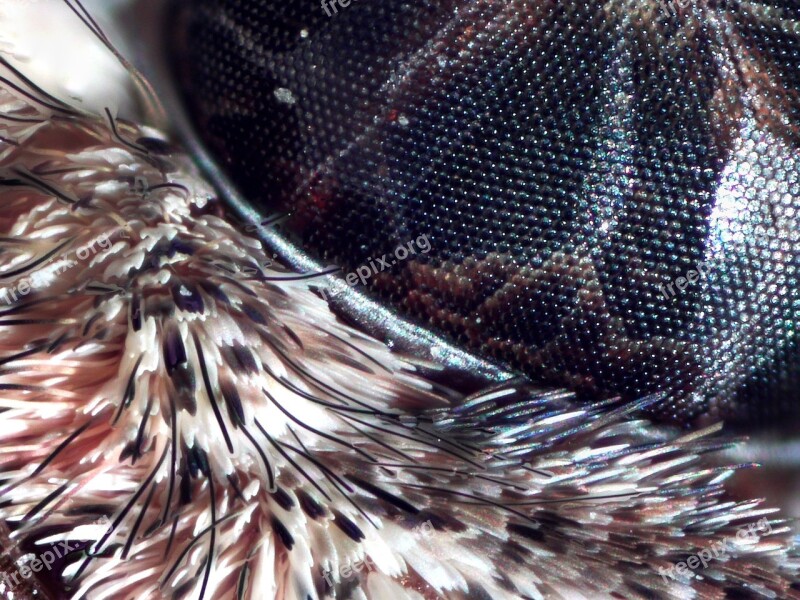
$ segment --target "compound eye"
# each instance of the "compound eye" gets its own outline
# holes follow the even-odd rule
[[[359,0],[292,1],[196,0],[181,5],[173,61],[195,125],[224,168],[259,210],[292,212],[287,227],[312,255],[369,274],[357,282],[402,312],[476,352],[552,384],[565,385],[589,398],[666,393],[658,414],[687,422],[710,412],[738,422],[797,413],[798,353],[796,331],[800,308],[800,143],[800,9],[790,0],[775,0],[767,7],[699,0],[643,0],[634,4],[618,2]]]

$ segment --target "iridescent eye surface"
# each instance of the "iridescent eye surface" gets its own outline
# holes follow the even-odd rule
[[[261,210],[292,212],[288,227],[313,254],[352,270],[386,256],[386,267],[363,283],[403,313],[479,353],[543,381],[569,387],[588,397],[619,395],[628,399],[659,391],[668,393],[657,414],[688,422],[704,415],[748,423],[798,413],[800,269],[800,7],[791,0],[749,3],[655,0],[591,2],[507,1],[291,1],[199,0],[183,3],[174,50],[184,93],[201,135],[242,190]],[[396,247],[424,237],[431,248],[398,261]]]

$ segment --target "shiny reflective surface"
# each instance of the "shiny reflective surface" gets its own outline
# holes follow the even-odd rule
[[[182,13],[175,53],[180,79],[200,132],[223,166],[258,209],[292,211],[288,228],[311,252],[352,272],[421,235],[430,236],[432,251],[393,264],[365,282],[371,290],[405,314],[462,345],[547,382],[567,386],[589,397],[667,392],[656,413],[690,423],[703,415],[750,423],[798,414],[798,268],[800,73],[800,9],[792,2],[670,4],[662,2],[355,2],[328,17],[319,3],[200,0]]]

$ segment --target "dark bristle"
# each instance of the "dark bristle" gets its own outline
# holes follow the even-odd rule
[[[129,512],[144,492],[151,484],[167,455],[167,449],[162,453],[154,469],[148,475],[125,505],[123,509],[114,519],[110,527],[94,545],[92,552],[95,553],[102,549],[106,542],[117,529],[124,520]],[[88,566],[92,559],[92,555],[88,555],[73,576],[72,581],[78,580],[83,572]]]
[[[163,342],[163,351],[164,361],[168,374],[172,376],[176,369],[187,362],[187,357],[185,347],[180,332],[177,327],[171,327],[165,334]]]
[[[237,584],[237,600],[243,600],[245,596],[248,589],[249,573],[250,573],[249,563],[245,562],[241,569]]]
[[[127,558],[142,522],[152,500],[157,487],[156,485],[151,485],[150,490],[129,535],[123,550],[122,557]]]
[[[350,443],[330,435],[310,426],[306,423],[297,417],[290,411],[285,408],[278,402],[276,398],[265,389],[262,389],[263,394],[293,422],[316,435],[332,442],[346,447],[352,451],[357,453],[366,458],[372,462],[378,461],[367,452]]]
[[[171,291],[173,300],[178,309],[186,313],[199,314],[203,313],[204,309],[204,303],[201,295],[197,289],[192,285],[188,283],[179,283],[172,286]]]
[[[188,597],[192,590],[195,584],[194,580],[190,579],[180,585],[173,591],[171,596],[171,600],[183,600]]]
[[[177,419],[176,408],[174,400],[170,399],[170,430],[171,434],[170,441],[170,464],[167,497],[164,506],[161,522],[166,522],[169,514],[174,489],[177,463]]]
[[[131,299],[129,312],[130,316],[131,325],[134,331],[140,331],[142,326],[141,301],[139,294],[134,293]]]
[[[284,449],[284,445],[274,439],[266,430],[256,418],[254,421],[261,434],[265,437],[272,447],[280,453],[305,480],[309,483],[329,501],[333,500],[321,486],[317,479],[313,477],[294,460]]]
[[[304,350],[304,345],[301,340],[299,336],[295,333],[293,329],[284,324],[283,329],[294,343],[295,343],[300,350]]]
[[[75,238],[71,238],[59,244],[43,255],[29,263],[17,268],[1,273],[0,274],[0,280],[2,280],[14,278],[34,270],[38,267],[45,264],[53,257],[59,253],[64,248],[73,242]]]
[[[49,494],[29,511],[24,516],[22,520],[24,521],[28,521],[34,517],[49,504],[64,493],[71,483],[67,482]]]
[[[144,438],[148,421],[150,417],[150,413],[152,409],[153,401],[152,395],[148,399],[145,409],[143,412],[139,427],[137,431],[137,435],[133,443],[134,451],[134,462],[142,455],[144,443]]]
[[[278,537],[286,548],[291,551],[295,542],[293,537],[285,526],[278,518],[273,515],[271,519],[271,524]]]
[[[196,390],[197,386],[196,378],[193,366],[187,362],[182,364],[176,365],[176,369],[171,376],[171,380],[176,393],[174,397],[177,409],[187,411],[191,416],[195,416],[197,412]]]
[[[401,498],[386,491],[381,489],[377,486],[353,475],[346,475],[347,479],[374,496],[406,512],[413,514],[417,514],[421,511]]]
[[[234,491],[235,496],[241,501],[245,501],[244,497],[243,495],[238,480],[237,482],[238,477],[236,473],[231,474],[226,476],[226,477],[231,486]]]
[[[139,367],[143,359],[143,355],[140,355],[131,371],[128,378],[124,394],[114,418],[113,423],[116,424],[125,408],[129,407],[135,395],[136,387],[136,379]]]
[[[169,554],[173,544],[179,520],[179,516],[175,514],[173,520],[167,545],[165,549],[164,555],[165,559]]]
[[[361,529],[351,520],[335,509],[333,512],[334,516],[334,524],[343,532],[355,542],[359,542],[365,539],[366,537]]]
[[[208,294],[211,298],[224,305],[230,304],[230,299],[222,290],[220,286],[210,281],[201,281],[199,284],[200,288]]]
[[[222,433],[229,452],[233,455],[233,444],[218,405],[209,376],[202,345],[196,333],[193,333],[193,338],[198,361],[208,398],[219,426]]]
[[[268,475],[269,490],[275,489],[275,482],[273,469],[263,449],[245,426],[240,429],[250,442],[262,460]]]
[[[112,132],[114,136],[120,143],[138,153],[149,154],[146,148],[137,145],[124,139],[118,130],[116,119],[112,115],[110,109],[105,108],[105,112]]]
[[[415,526],[422,524],[428,524],[436,531],[444,532],[445,531],[460,533],[467,531],[468,527],[460,520],[444,511],[432,512],[434,511],[425,510],[416,515]]]
[[[91,426],[92,420],[84,424],[71,434],[62,442],[58,445],[54,451],[35,469],[31,475],[31,477],[35,476],[42,472],[66,447],[87,429]]]
[[[179,491],[179,502],[181,506],[189,505],[192,501],[192,486],[191,481],[192,479],[190,470],[188,464],[188,460],[185,454],[184,454],[181,459],[180,471],[181,475]]]
[[[254,323],[262,326],[266,326],[268,322],[264,315],[258,307],[246,302],[244,302],[241,307],[242,311],[248,319]]]
[[[235,429],[245,424],[245,415],[238,389],[231,381],[225,379],[220,382],[220,389],[227,408],[229,417]]]
[[[286,511],[290,511],[294,507],[295,503],[291,497],[286,491],[279,487],[276,491],[271,494],[272,497],[275,501],[282,509]]]
[[[325,516],[326,513],[324,507],[311,497],[308,493],[301,489],[296,492],[301,508],[306,515],[313,520],[319,519]]]
[[[208,455],[205,450],[194,444],[187,452],[188,464],[192,478],[196,478],[200,476],[208,477],[210,473]]]
[[[536,528],[525,525],[513,523],[510,523],[506,526],[509,533],[517,535],[536,542],[544,542],[545,537],[541,529]]]
[[[231,346],[222,346],[221,351],[227,363],[236,371],[244,375],[248,375],[257,374],[259,370],[257,361],[249,349],[239,344],[235,344]]]
[[[214,480],[209,471],[206,462],[206,475],[208,480],[209,488],[211,520],[211,524],[208,556],[206,560],[202,584],[199,599],[204,599],[212,568],[216,541],[216,528],[217,524],[216,509],[216,497],[214,485]]]
[[[188,256],[192,256],[195,252],[195,248],[190,244],[185,242],[179,238],[176,238],[170,241],[167,254],[171,259],[177,254]],[[152,190],[164,189],[174,187],[179,187],[184,190],[187,188],[178,184],[159,184],[149,188]],[[198,292],[195,288],[194,293]]]
[[[144,149],[151,154],[162,155],[169,155],[175,153],[175,148],[168,142],[164,140],[152,137],[140,137],[136,139],[136,144]]]

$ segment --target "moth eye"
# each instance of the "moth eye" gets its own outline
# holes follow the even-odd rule
[[[310,253],[358,275],[357,284],[403,313],[480,354],[553,384],[565,385],[586,397],[636,397],[664,391],[657,416],[688,422],[709,414],[744,424],[797,415],[800,212],[800,9],[793,0],[747,3],[675,0],[620,2],[337,0],[309,1],[199,0],[182,2],[172,52],[177,77],[197,130],[229,175],[259,210],[292,213],[285,226]],[[430,242],[427,253],[415,246],[416,239]]]

